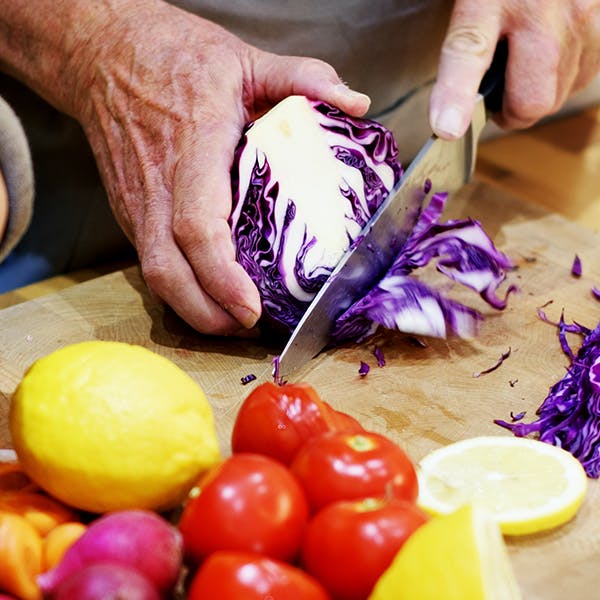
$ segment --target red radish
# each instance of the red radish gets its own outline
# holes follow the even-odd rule
[[[155,587],[147,578],[131,567],[116,563],[107,562],[91,564],[83,567],[63,580],[52,596],[53,600],[105,600],[109,598],[125,598],[129,600],[160,600],[161,596]]]
[[[62,581],[72,574],[89,564],[109,561],[134,568],[154,584],[160,594],[164,594],[173,588],[177,581],[182,562],[183,546],[181,533],[167,521],[154,512],[143,510],[125,510],[104,515],[90,524],[86,531],[66,552],[58,565],[37,578],[38,583],[45,594],[53,594]]]

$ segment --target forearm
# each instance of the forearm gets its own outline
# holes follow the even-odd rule
[[[77,105],[77,96],[89,82],[92,64],[102,44],[110,43],[119,22],[129,11],[144,5],[150,9],[160,1],[156,0],[35,0],[11,0],[4,3],[0,12],[0,69],[21,81],[57,108],[73,116]]]

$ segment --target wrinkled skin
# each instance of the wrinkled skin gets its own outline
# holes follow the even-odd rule
[[[507,37],[509,48],[505,93],[502,112],[495,120],[506,129],[524,128],[559,110],[569,96],[589,84],[600,69],[600,0],[456,0],[446,38],[442,48],[437,81],[430,100],[430,119],[434,130],[441,136],[450,138],[462,135],[470,122],[474,100],[483,74],[489,65],[499,38]]]
[[[243,124],[289,94],[304,94],[330,103],[357,117],[367,112],[370,99],[347,89],[331,66],[314,59],[275,56],[250,46],[214,24],[157,0],[13,0],[4,5],[0,17],[0,68],[20,79],[58,108],[79,119],[90,141],[116,218],[137,249],[143,274],[150,289],[198,331],[211,334],[232,334],[253,326],[261,313],[258,291],[236,260],[227,221],[231,204],[229,168]],[[510,47],[505,104],[499,123],[510,128],[526,126],[557,109],[572,92],[587,84],[598,70],[600,58],[600,2],[586,0],[457,0],[440,63],[440,77],[431,97],[431,119],[437,132],[447,138],[462,134],[470,120],[475,93],[500,35],[508,36]],[[444,123],[438,119],[449,107],[454,117]]]
[[[80,121],[93,148],[115,217],[136,248],[147,285],[196,330],[221,335],[254,325],[261,312],[258,291],[236,259],[227,220],[231,206],[229,167],[244,124],[289,94],[300,94],[323,99],[358,117],[366,112],[370,102],[367,96],[348,90],[330,65],[315,59],[278,56],[253,48],[214,24],[159,0],[41,0],[34,5],[26,0],[15,0],[0,16],[0,34],[6,34],[0,44],[0,66],[30,85],[50,102]]]

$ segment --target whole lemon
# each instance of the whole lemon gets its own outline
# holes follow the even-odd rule
[[[53,496],[79,509],[99,513],[130,508],[161,510],[173,507],[182,501],[201,473],[218,462],[220,457],[212,409],[199,385],[172,361],[141,346],[109,341],[88,341],[63,347],[36,361],[25,374],[13,395],[9,415],[10,430],[15,451],[28,476]]]

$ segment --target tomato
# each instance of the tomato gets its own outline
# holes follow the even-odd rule
[[[286,563],[253,553],[220,551],[209,556],[194,576],[187,596],[188,600],[278,600],[329,600],[329,596],[321,584],[312,577],[298,568]]]
[[[333,422],[333,430],[350,433],[359,433],[365,430],[364,429],[358,420],[346,413],[332,408],[325,402],[325,404],[332,410],[331,415]]]
[[[377,580],[391,563],[395,555],[414,531],[428,520],[427,515],[413,503],[396,499],[376,499],[369,498],[356,501],[342,501],[329,504],[315,515],[309,523],[302,547],[302,562],[305,569],[324,585],[335,600],[364,600],[369,594]]]
[[[418,482],[415,468],[408,456],[398,445],[388,438],[377,433],[365,431],[357,434],[338,432],[328,432],[306,442],[300,449],[290,467],[291,471],[296,475],[305,491],[313,512],[333,501],[390,495],[404,500],[415,501],[418,493]]]
[[[220,550],[237,550],[257,552],[280,560],[292,560],[297,556],[309,514],[307,501],[299,484],[289,470],[279,462],[266,456],[242,453],[230,457],[207,473],[192,492],[184,507],[178,526],[183,536],[186,557],[193,562],[199,562],[211,553]]]
[[[307,440],[326,431],[335,430],[358,432],[362,430],[361,424],[350,416],[335,410],[320,398],[317,392],[308,384],[291,384],[277,385],[270,382],[266,382],[257,386],[246,398],[238,412],[232,433],[231,442],[233,453],[250,452],[262,454],[278,459],[285,464],[289,464],[300,447]]]

